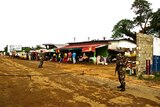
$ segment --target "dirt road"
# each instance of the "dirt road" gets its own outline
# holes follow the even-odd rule
[[[137,78],[132,76],[126,76],[127,85],[125,92],[121,92],[116,89],[117,85],[119,85],[117,77],[113,75],[115,66],[116,65],[112,64],[105,66],[95,65],[73,64],[65,64],[55,63],[47,61],[44,62],[44,68],[37,68],[38,62],[36,61],[31,61],[16,59],[12,59],[8,57],[0,57],[0,107],[125,107],[123,106],[132,107],[160,107],[160,82],[154,82],[141,80],[137,80]]]

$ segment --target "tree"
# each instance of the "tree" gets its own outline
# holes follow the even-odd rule
[[[24,52],[28,52],[32,49],[29,47],[22,47],[22,50],[26,51]]]
[[[135,0],[133,3],[131,8],[135,14],[135,17],[133,17],[133,21],[128,19],[123,19],[118,22],[114,27],[112,31],[113,33],[112,37],[114,38],[123,37],[124,35],[129,37],[133,39],[134,42],[136,42],[136,32],[135,32],[132,30],[136,27],[140,27],[141,28],[140,31],[142,33],[149,34],[157,32],[160,34],[159,31],[160,33],[160,10],[159,8],[157,12],[152,12],[152,11],[151,7],[150,9],[151,3],[147,2],[149,1],[143,0]]]
[[[155,12],[153,14],[151,22],[150,20],[151,27],[150,25],[151,28],[150,33],[155,33],[159,35],[160,38],[160,8]]]
[[[39,45],[36,45],[35,49],[40,50],[38,49],[42,49],[43,48]]]
[[[149,28],[149,21],[151,20],[152,16],[152,9],[150,7],[151,5],[152,4],[145,0],[135,0],[134,3],[133,3],[131,8],[135,14],[136,16],[132,19],[134,19],[134,23],[136,26],[140,26],[141,30],[139,31],[142,33],[147,33],[147,32]]]
[[[125,35],[133,39],[133,41],[136,41],[136,36],[135,32],[130,31],[134,28],[134,22],[128,19],[123,19],[119,21],[114,27],[112,31],[113,33],[112,37],[114,38],[123,37]]]
[[[5,48],[4,46],[4,52],[6,52],[7,54],[8,50],[8,46],[7,44]]]
[[[5,48],[4,46],[4,49],[5,55],[9,55],[8,50],[8,46],[7,44]]]

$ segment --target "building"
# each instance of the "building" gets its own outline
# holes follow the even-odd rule
[[[126,48],[131,48],[136,47],[135,43],[131,40],[127,39],[122,39],[118,40],[94,40],[90,41],[78,42],[68,43],[68,45],[60,48],[61,51],[66,52],[71,51],[71,52],[75,51],[76,52],[78,57],[83,56],[85,54],[88,58],[93,60],[95,61],[97,56],[100,56],[104,58],[105,60],[105,62],[107,62],[106,59],[110,57],[111,59],[115,58],[117,53],[124,51],[123,49]]]

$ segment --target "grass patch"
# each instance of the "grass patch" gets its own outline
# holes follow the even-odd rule
[[[155,73],[154,76],[155,74],[155,79],[154,77],[155,81],[160,81],[160,73]]]
[[[160,80],[160,73],[155,73],[151,75],[145,75],[143,74],[139,76],[139,79],[144,80],[156,82],[159,82]]]

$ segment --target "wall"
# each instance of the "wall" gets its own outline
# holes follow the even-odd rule
[[[114,41],[110,42],[109,46],[108,44],[108,49],[115,50],[119,50],[121,48],[135,48],[136,46],[136,44],[126,40],[121,40],[119,41]]]
[[[110,42],[110,44],[108,45],[108,49],[115,50],[117,50],[119,42],[120,41],[114,41]]]
[[[160,56],[160,38],[154,37],[153,42],[153,55],[158,56]]]
[[[152,73],[159,72],[160,72],[160,38],[154,37],[153,42],[153,58],[152,69]]]
[[[108,53],[109,55],[107,46],[99,48],[96,49],[96,55],[99,55],[104,57],[108,57]]]
[[[160,56],[157,56],[153,55],[153,62],[151,66],[152,69],[151,70],[152,73],[160,72]]]
[[[138,69],[138,72],[141,72],[146,71],[146,60],[150,60],[152,65],[153,53],[153,37],[150,35],[143,34],[141,33],[137,33],[137,42],[136,40],[137,44],[137,55],[136,60],[139,61],[139,65],[137,65]]]
[[[136,44],[128,41],[126,41],[122,40],[124,41],[119,41],[118,46],[118,48],[136,48]]]

